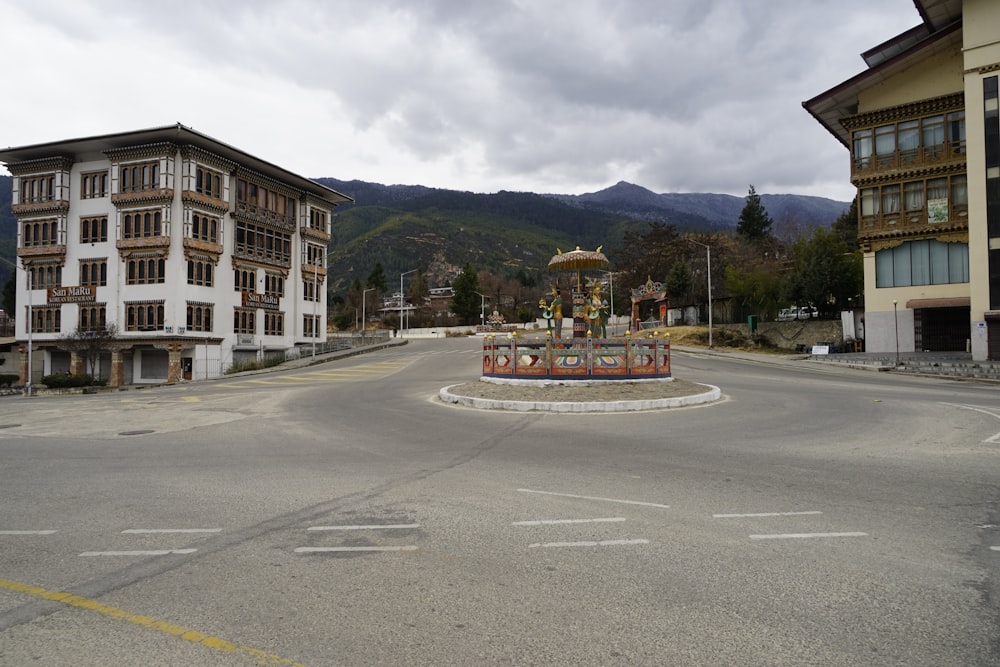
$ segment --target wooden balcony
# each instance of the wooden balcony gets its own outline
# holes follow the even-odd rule
[[[169,248],[171,240],[170,236],[152,236],[150,237],[143,237],[117,240],[116,247],[120,250],[132,250]]]
[[[158,202],[170,201],[173,197],[174,190],[169,188],[159,189],[152,189],[147,189],[115,193],[111,195],[111,200],[114,205],[118,207],[133,205],[140,205]]]
[[[968,204],[954,204],[949,207],[949,220],[937,222],[929,222],[927,208],[866,216],[861,216],[858,235],[860,240],[876,238],[884,238],[897,235],[909,237],[916,233],[927,234],[933,234],[939,231],[968,230]]]
[[[19,247],[17,250],[17,257],[34,258],[53,256],[65,256],[67,248],[65,244],[45,244],[43,245],[37,245],[26,247]]]
[[[889,154],[873,155],[853,159],[851,178],[855,182],[881,175],[904,171],[917,171],[956,162],[964,162],[966,158],[966,143],[962,142],[952,142],[910,150],[897,150]]]

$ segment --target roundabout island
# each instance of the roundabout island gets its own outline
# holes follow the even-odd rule
[[[626,382],[618,381],[583,384],[579,381],[569,384],[546,383],[542,381],[521,381],[499,382],[486,377],[480,380],[441,388],[438,398],[443,402],[479,409],[525,412],[582,413],[594,412],[599,413],[650,411],[693,406],[715,402],[721,399],[721,390],[715,386],[675,379]]]
[[[576,286],[572,293],[573,315],[573,335],[568,340],[562,337],[562,301],[557,284],[552,286],[552,303],[541,301],[539,306],[547,323],[544,339],[519,338],[513,331],[506,335],[486,334],[483,339],[482,376],[476,381],[442,388],[438,396],[441,401],[479,409],[571,413],[598,412],[630,412],[685,407],[718,401],[722,394],[718,387],[675,379],[670,371],[670,334],[659,337],[630,331],[623,337],[606,337],[606,325],[609,308],[602,294],[604,284],[598,279],[591,280],[585,291],[580,277],[583,269],[604,267],[608,261],[600,251],[590,252],[577,250],[558,254],[549,263],[550,268],[567,268],[576,271]],[[633,291],[633,313],[637,302],[651,297],[666,302],[667,296],[660,284],[650,282]]]

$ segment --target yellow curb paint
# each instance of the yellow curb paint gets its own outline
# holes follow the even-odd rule
[[[203,634],[197,631],[147,616],[136,614],[67,592],[51,591],[40,587],[0,578],[0,588],[27,594],[40,599],[59,602],[74,607],[95,611],[107,617],[122,620],[135,625],[160,632],[222,652],[233,653],[242,653],[254,658],[261,664],[278,665],[288,665],[292,667],[305,667],[302,664],[246,646],[238,645],[220,638]]]

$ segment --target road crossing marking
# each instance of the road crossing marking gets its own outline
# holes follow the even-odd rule
[[[667,505],[642,501],[637,501],[580,495],[547,491],[527,489],[518,489],[519,492],[565,497],[578,499],[591,500],[623,504],[662,508],[668,508],[671,506]]]

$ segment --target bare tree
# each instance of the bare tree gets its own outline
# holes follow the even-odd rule
[[[79,327],[70,334],[60,339],[60,347],[83,357],[88,374],[97,379],[101,379],[97,374],[99,360],[102,353],[110,351],[112,342],[118,338],[119,332],[116,323],[110,323],[99,326],[82,328]]]

